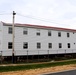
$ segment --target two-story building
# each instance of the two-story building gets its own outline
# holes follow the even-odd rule
[[[15,30],[14,45],[14,52],[15,56],[19,56],[34,55],[43,55],[50,54],[48,55],[55,54],[63,54],[68,53],[66,54],[71,53],[76,53],[76,30],[72,29],[62,28],[47,26],[32,25],[30,24],[20,24],[16,23],[15,26]],[[2,52],[2,56],[12,56],[12,32],[13,32],[12,29],[12,23],[8,23],[0,22],[0,51]]]

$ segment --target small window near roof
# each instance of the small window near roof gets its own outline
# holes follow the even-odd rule
[[[61,37],[61,32],[58,32],[58,37]]]
[[[36,35],[39,36],[40,36],[40,29],[37,29]]]
[[[74,32],[73,33],[74,35]]]
[[[51,36],[51,31],[48,31],[48,36]]]
[[[35,33],[39,36],[40,36],[40,32]]]
[[[28,34],[28,29],[26,28],[23,29],[23,34],[26,35]]]
[[[67,37],[70,37],[70,35],[71,34],[67,33]]]
[[[9,27],[8,29],[8,33],[11,34],[12,34],[12,30],[13,32],[12,27]]]

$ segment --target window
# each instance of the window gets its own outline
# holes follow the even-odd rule
[[[38,41],[37,46],[38,49],[41,48],[41,42],[40,44]]]
[[[8,42],[8,49],[12,49],[12,42]]]
[[[74,35],[74,32],[73,33]]]
[[[61,37],[61,32],[58,32],[58,36]]]
[[[27,31],[22,31],[24,32],[22,33],[27,35]]]
[[[70,43],[67,44],[68,48],[70,48]]]
[[[48,48],[52,48],[52,43],[48,43]]]
[[[59,48],[62,48],[62,43],[59,43]]]
[[[28,42],[24,42],[23,45],[23,49],[27,49],[28,47]]]
[[[48,36],[51,36],[51,31],[48,31]]]
[[[8,32],[10,34],[12,34],[12,27],[9,27]]]
[[[40,32],[37,32],[36,35],[40,36]]]
[[[39,36],[40,36],[40,29],[37,29],[37,31],[36,35]]]
[[[23,30],[23,34],[27,35],[28,33],[28,32],[27,28],[24,28]]]
[[[70,37],[69,33],[67,33],[67,37]]]

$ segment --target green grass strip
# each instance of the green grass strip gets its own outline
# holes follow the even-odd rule
[[[4,72],[13,71],[26,70],[32,69],[43,68],[48,67],[59,66],[72,64],[76,64],[76,60],[72,60],[70,61],[57,62],[54,62],[50,63],[52,62],[40,64],[32,64],[28,65],[30,64],[25,65],[21,65],[13,66],[0,66],[0,72]]]

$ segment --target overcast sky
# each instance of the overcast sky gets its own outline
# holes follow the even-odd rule
[[[12,23],[12,12],[14,11],[16,12],[15,21],[17,23],[24,23],[41,25],[50,26],[62,27],[67,28],[76,29],[76,0],[0,0],[0,21],[6,22],[8,23]]]

